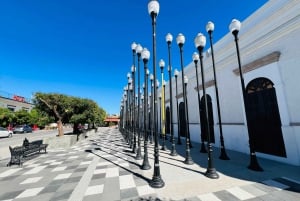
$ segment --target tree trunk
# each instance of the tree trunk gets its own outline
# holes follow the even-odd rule
[[[62,122],[63,121],[59,120],[57,122],[58,131],[58,135],[59,137],[64,136],[64,134]]]

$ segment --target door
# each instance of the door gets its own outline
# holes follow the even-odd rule
[[[277,156],[286,157],[285,147],[282,132],[281,125],[281,121],[278,107],[276,93],[273,83],[269,79],[265,78],[256,78],[250,82],[246,88],[246,94],[247,102],[246,113],[248,121],[249,135],[256,151],[259,152]]]
[[[211,143],[215,143],[214,129],[213,112],[212,105],[212,101],[211,97],[207,94],[206,95],[208,110],[209,123],[210,135],[210,139]],[[200,114],[201,132],[204,136],[204,141],[207,141],[207,127],[206,120],[205,105],[204,96],[201,97],[200,106],[200,110],[201,108]]]
[[[180,102],[179,107],[179,121],[180,121],[179,123],[180,127],[179,132],[180,130],[180,135],[181,137],[185,137],[186,135],[186,126],[185,115],[185,111],[184,102]]]
[[[166,123],[165,127],[166,129],[166,133],[170,134],[170,123],[171,125],[170,120],[170,107],[168,107],[170,106],[166,107]]]

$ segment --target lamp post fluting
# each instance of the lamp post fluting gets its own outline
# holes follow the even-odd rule
[[[179,72],[176,68],[174,71],[175,80],[176,92],[176,102],[177,118],[177,133],[178,135],[177,144],[180,145],[182,144],[181,140],[180,131],[180,119],[179,112],[178,97],[178,84],[177,80],[179,73]]]
[[[248,105],[247,100],[246,90],[244,82],[243,73],[242,74],[240,55],[238,41],[238,34],[241,27],[241,24],[239,20],[233,19],[229,27],[230,30],[234,37],[236,46],[237,55],[239,71],[240,78],[243,96],[243,100],[245,112],[245,115],[249,140],[250,154],[250,163],[248,166],[249,169],[256,171],[263,171],[263,170],[258,163],[256,156],[255,149],[252,140],[250,136],[250,131],[248,126],[247,109]]]
[[[125,116],[126,116],[125,120],[126,118],[125,123],[125,131],[124,136],[126,140],[127,144],[128,142],[128,131],[129,127],[128,122],[129,117],[128,112],[129,111],[128,106],[128,86],[127,84],[124,88],[124,93],[125,91],[124,95],[126,103],[125,105],[126,109],[125,108],[126,113]]]
[[[130,84],[129,89],[130,93],[130,97],[129,101],[130,105],[129,104],[130,114],[129,112],[130,116],[130,133],[129,137],[130,141],[130,148],[133,149],[133,132],[134,128],[133,121],[133,110],[134,112],[133,103],[134,102],[133,91],[132,78],[130,78]]]
[[[225,147],[223,134],[222,125],[220,108],[219,97],[217,81],[215,64],[214,53],[213,47],[212,34],[214,30],[214,24],[210,21],[209,21],[206,26],[206,31],[207,31],[209,35],[211,52],[213,69],[214,79],[215,86],[215,90],[217,105],[218,118],[219,124],[220,138],[221,148],[221,152],[219,158],[223,160],[229,160],[231,159],[227,156]]]
[[[185,42],[185,38],[183,34],[179,33],[176,39],[176,41],[179,47],[180,51],[181,70],[182,78],[183,99],[184,107],[184,113],[186,128],[185,132],[186,142],[186,154],[184,163],[189,165],[194,163],[190,154],[190,149],[188,127],[187,113],[188,107],[187,109],[186,94],[186,90],[184,80],[184,73],[183,54],[183,46]]]
[[[150,182],[150,186],[156,188],[160,188],[164,186],[165,185],[164,181],[163,181],[160,173],[159,158],[158,137],[156,120],[157,116],[157,99],[156,82],[153,83],[155,83],[154,90],[154,123],[155,121],[154,129],[155,141],[154,152],[154,171],[152,179]],[[154,0],[150,0],[148,4],[148,13],[150,14],[152,22],[152,31],[153,51],[153,67],[154,81],[156,81],[156,19],[159,12],[159,5],[158,1]]]
[[[138,139],[138,146],[136,155],[135,159],[137,160],[141,160],[142,159],[141,148],[141,127],[140,106],[141,106],[140,102],[141,98],[140,93],[140,61],[142,49],[143,49],[141,45],[139,44],[137,44],[136,48],[136,52],[138,60],[138,102],[137,117],[137,121]]]
[[[133,147],[132,152],[135,153],[136,151],[136,131],[137,125],[136,118],[135,113],[136,115],[136,105],[135,98],[136,94],[135,93],[136,91],[135,86],[136,88],[135,81],[135,73],[136,69],[135,65],[136,49],[137,44],[134,41],[131,45],[131,47],[133,55],[133,62],[131,70],[132,71],[132,75],[133,83],[132,82],[133,88]]]
[[[166,139],[165,126],[165,96],[164,89],[165,91],[164,72],[163,73],[165,64],[164,60],[161,59],[159,62],[159,64],[161,71],[161,80],[162,84],[161,91],[161,104],[160,102],[161,113],[160,117],[161,121],[161,129],[162,143],[161,150],[166,150],[166,146],[165,143]]]
[[[172,145],[171,146],[171,150],[170,155],[172,156],[176,156],[177,154],[175,146],[174,130],[173,119],[173,103],[172,86],[172,79],[171,74],[172,70],[171,59],[171,45],[173,38],[173,37],[169,32],[166,36],[166,40],[168,48],[168,60],[169,64],[168,68],[169,80],[169,90],[170,108],[170,129],[171,141]]]
[[[131,75],[129,71],[127,74],[128,83],[127,86],[127,92],[128,108],[128,125],[127,140],[128,145],[129,143],[130,148],[132,148],[131,145],[131,138],[130,140],[131,134],[131,106],[130,108],[131,104],[131,100],[130,99],[131,93],[130,89],[132,80],[131,79]]]
[[[151,90],[150,109],[150,121],[149,121],[151,125],[150,126],[150,136],[151,134],[150,142],[152,145],[153,141],[154,128],[153,107],[154,104],[153,91],[154,86],[153,81],[154,79],[153,74],[150,74],[150,84]]]
[[[198,70],[198,66],[197,66],[199,59],[199,54],[195,52],[194,51],[192,58],[194,62],[195,66],[196,74],[197,90],[198,102],[199,118],[199,121],[201,125],[201,107],[200,91],[199,87]],[[204,138],[204,134],[205,133],[201,132],[201,127],[200,125],[200,129],[201,135],[200,134],[201,140],[201,145],[200,152],[203,153],[207,153],[207,151],[205,147]]]
[[[144,94],[144,155],[143,162],[141,168],[141,169],[146,170],[150,169],[151,167],[149,163],[148,154],[148,136],[149,132],[148,127],[148,81],[149,71],[147,65],[148,61],[150,57],[150,53],[147,48],[144,48],[141,56],[144,63],[144,81],[145,85]]]
[[[124,121],[123,119],[124,124],[123,127],[124,125],[123,133],[124,138],[125,136],[125,140],[128,140],[126,139],[127,129],[127,118],[128,120],[127,114],[128,116],[127,107],[128,109],[127,102],[127,86],[124,86],[123,90],[124,90],[123,96],[124,104]]]
[[[208,144],[208,165],[207,170],[205,174],[207,177],[215,179],[219,178],[219,176],[217,173],[215,167],[214,169],[212,153],[213,152],[211,142],[209,116],[208,112],[208,108],[206,92],[205,81],[205,77],[203,65],[203,57],[202,52],[204,48],[206,43],[206,39],[204,35],[200,33],[199,32],[195,39],[195,45],[199,52],[200,61],[201,75],[203,90],[204,101],[205,107],[205,120]]]

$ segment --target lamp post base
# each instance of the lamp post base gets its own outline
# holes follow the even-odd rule
[[[166,134],[162,134],[162,141],[161,150],[166,151],[167,149],[165,144],[166,138]]]
[[[151,166],[150,166],[148,161],[144,162],[146,161],[144,161],[141,167],[142,170],[147,170],[151,169]]]
[[[142,159],[141,148],[142,147],[138,147],[137,150],[137,154],[135,158],[137,160],[141,160]]]
[[[149,183],[152,188],[160,188],[164,187],[165,183],[164,182],[160,176],[153,176],[152,180],[149,182],[151,183]]]
[[[179,136],[178,139],[177,143],[178,145],[182,145],[181,138]]]
[[[219,159],[224,160],[230,160],[230,159],[227,155],[224,147],[221,147],[221,153],[219,157]]]
[[[205,174],[206,177],[213,179],[218,179],[219,177],[219,175],[217,173],[215,168],[207,168],[207,170]]]
[[[207,152],[204,142],[203,143],[202,141],[201,146],[200,152],[203,153],[207,153]]]
[[[250,169],[254,171],[263,171],[263,170],[258,163],[256,156],[256,155],[255,153],[251,153],[250,163],[248,167],[248,169]]]
[[[175,148],[175,144],[172,144],[172,147],[170,155],[173,156],[177,156],[178,155]]]
[[[184,163],[190,165],[194,164],[194,162],[190,154],[190,150],[186,150],[186,157]],[[188,144],[187,146],[189,146]]]
[[[194,164],[194,161],[190,158],[186,158],[184,162],[185,164],[190,165]]]

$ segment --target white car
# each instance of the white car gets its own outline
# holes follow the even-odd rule
[[[12,137],[13,133],[14,132],[6,129],[7,128],[0,127],[0,137]]]

